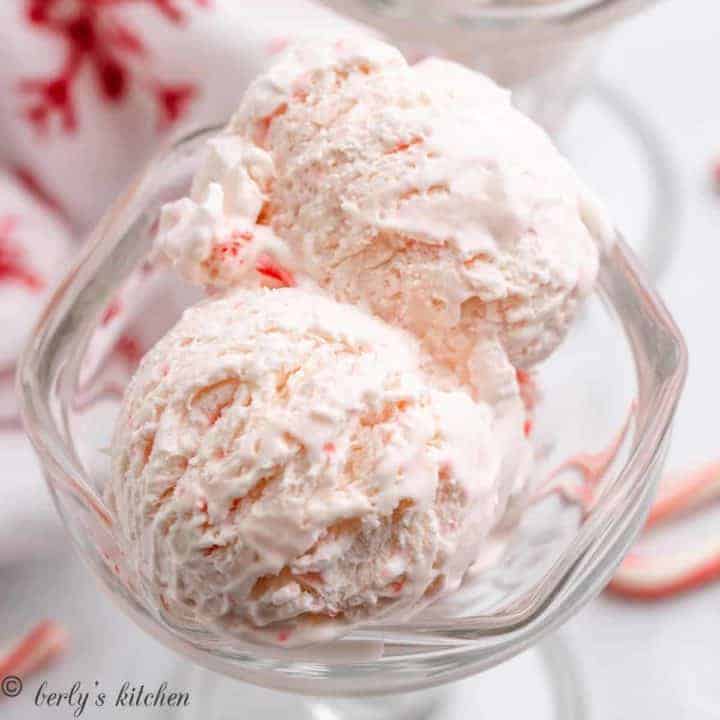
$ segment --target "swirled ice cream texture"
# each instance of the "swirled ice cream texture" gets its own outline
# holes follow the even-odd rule
[[[226,131],[212,143],[206,168],[197,177],[191,202],[200,208],[214,195],[221,197],[223,223],[237,224],[259,240],[256,251],[275,252],[285,265],[297,267],[340,300],[358,304],[392,324],[413,332],[450,376],[473,385],[478,396],[485,396],[484,355],[490,344],[499,343],[513,366],[528,368],[549,355],[560,342],[576,312],[578,302],[592,290],[598,267],[598,249],[612,238],[611,226],[602,208],[541,129],[512,107],[508,94],[485,77],[447,61],[431,59],[410,67],[396,50],[379,42],[348,40],[295,47],[252,85]],[[208,223],[205,257],[227,236],[227,228]],[[187,268],[188,246],[169,249],[167,254]],[[204,274],[204,283],[226,285],[211,273]]]
[[[250,639],[290,646],[333,637],[359,622],[386,617],[401,618],[457,587],[497,517],[517,476],[503,465],[502,440],[493,434],[493,410],[462,392],[445,392],[428,385],[421,371],[418,345],[412,338],[357,309],[312,292],[291,288],[233,293],[188,309],[176,327],[145,357],[128,390],[114,441],[113,480],[106,493],[143,591],[175,621],[217,628]],[[516,439],[508,438],[505,449],[517,450]]]
[[[599,250],[612,236],[604,212],[541,130],[513,109],[505,92],[483,77],[446,61],[428,60],[410,68],[397,51],[379,42],[346,40],[293,47],[250,88],[226,130],[213,139],[188,197],[164,207],[157,246],[185,278],[226,296],[190,309],[172,332],[147,356],[126,395],[114,444],[114,470],[107,497],[142,591],[172,620],[284,646],[323,641],[366,621],[402,620],[460,584],[491,531],[501,525],[527,485],[532,425],[529,370],[557,347],[596,276]]]

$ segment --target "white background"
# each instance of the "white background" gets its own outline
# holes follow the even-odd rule
[[[686,337],[690,350],[690,376],[678,416],[668,468],[690,466],[718,453],[718,419],[714,411],[720,386],[717,369],[720,359],[717,325],[720,302],[720,195],[713,190],[710,171],[714,155],[720,160],[720,4],[713,0],[666,0],[651,11],[630,21],[614,33],[599,64],[600,81],[627,94],[653,127],[672,162],[680,219],[672,261],[659,280],[660,289]],[[654,605],[628,604],[604,596],[591,604],[564,629],[562,635],[578,664],[590,717],[605,720],[651,719],[655,720],[720,719],[720,677],[717,672],[720,649],[720,584],[684,598]],[[59,620],[70,630],[73,645],[63,661],[42,675],[56,688],[77,679],[111,688],[126,680],[151,686],[163,680],[181,688],[189,682],[191,667],[139,631],[112,606],[62,540],[51,559],[0,570],[0,640],[10,640],[44,616]],[[587,160],[590,179],[597,173],[599,189],[611,179],[613,187],[607,199],[622,223],[633,226],[632,190],[623,188],[622,159],[604,153],[603,125],[585,121],[571,129],[572,147],[577,147],[580,129],[584,133],[578,158]],[[37,711],[26,696],[0,703],[0,714],[9,720],[31,717],[72,717],[68,709]],[[487,718],[514,717],[497,705]],[[149,711],[135,710],[124,713],[129,717],[152,717]],[[111,717],[111,713],[87,710],[84,717]],[[581,104],[576,121],[588,114]]]

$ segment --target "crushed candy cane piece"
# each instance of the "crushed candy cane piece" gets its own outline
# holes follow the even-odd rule
[[[0,677],[5,677],[9,675],[24,677],[44,667],[66,649],[68,641],[68,634],[57,622],[50,620],[44,620],[36,625],[9,653],[0,659]]]

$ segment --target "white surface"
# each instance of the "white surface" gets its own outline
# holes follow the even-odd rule
[[[683,211],[677,251],[659,286],[688,340],[691,354],[689,383],[680,410],[668,466],[686,466],[717,454],[717,427],[710,409],[717,396],[716,371],[720,349],[709,314],[720,302],[720,285],[715,277],[720,263],[720,244],[716,241],[720,222],[720,197],[713,192],[708,172],[714,155],[720,155],[720,97],[712,81],[720,60],[720,5],[709,0],[667,0],[651,12],[628,23],[614,35],[600,65],[600,77],[607,83],[632,95],[655,125],[675,161]],[[717,678],[717,658],[720,645],[720,589],[720,584],[686,598],[656,605],[629,605],[603,596],[565,627],[564,636],[578,660],[593,719],[709,720],[720,717],[720,684]],[[0,639],[9,641],[16,632],[46,615],[62,621],[72,632],[73,647],[64,662],[39,677],[58,687],[77,679],[114,689],[124,680],[156,684],[164,679],[180,689],[191,681],[189,663],[173,656],[130,624],[95,588],[94,581],[73,556],[61,554],[54,562],[3,570],[0,598]],[[36,710],[27,692],[22,698],[2,702],[3,718],[21,720],[31,717],[72,717],[67,709]],[[113,717],[107,709],[86,711],[84,717]],[[122,717],[154,717],[146,710],[126,711]],[[204,706],[200,691],[191,700],[195,713]],[[520,717],[497,709],[488,718]],[[463,717],[482,717],[475,704]],[[623,183],[622,158],[618,158],[618,185]],[[610,203],[624,203],[623,193],[617,192]],[[627,217],[628,207],[618,208],[618,216]],[[27,681],[31,691],[38,686],[35,679]],[[242,707],[231,717],[244,717]],[[211,710],[202,716],[215,720]],[[206,684],[207,697],[214,691]]]
[[[599,79],[629,94],[654,125],[675,168],[681,214],[676,251],[658,286],[686,339],[690,352],[689,378],[677,419],[667,468],[683,468],[718,456],[717,423],[713,413],[719,387],[716,370],[720,354],[720,343],[711,325],[712,309],[718,307],[720,290],[715,271],[720,261],[720,198],[710,181],[712,160],[720,158],[720,96],[711,89],[711,68],[717,68],[720,55],[718,36],[720,5],[706,0],[667,0],[651,12],[629,22],[613,36],[601,63]],[[625,603],[603,596],[567,625],[563,633],[580,661],[593,719],[710,720],[720,718],[720,684],[717,677],[717,660],[720,643],[720,584],[684,598],[653,605]],[[627,203],[616,211],[621,219],[628,215]],[[622,205],[622,192],[615,190],[612,200]],[[622,173],[617,186],[623,187]]]

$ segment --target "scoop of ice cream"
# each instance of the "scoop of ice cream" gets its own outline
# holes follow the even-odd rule
[[[499,341],[514,366],[529,367],[550,354],[559,343],[576,312],[577,301],[590,291],[597,272],[598,246],[612,235],[603,211],[543,131],[511,106],[508,94],[481,75],[444,60],[428,60],[410,68],[398,52],[380,42],[347,40],[296,46],[252,85],[195,184],[192,202],[201,202],[211,190],[222,193],[226,217],[238,217],[269,230],[288,245],[297,265],[340,300],[363,304],[380,317],[415,334],[456,375],[480,388],[486,379],[474,375],[480,346]]]
[[[507,496],[518,483],[517,459],[528,451],[520,425],[497,423],[490,405],[473,402],[465,392],[443,392],[428,386],[421,371],[417,341],[364,312],[317,293],[287,288],[236,292],[188,309],[174,329],[145,357],[126,394],[113,445],[113,474],[106,493],[125,552],[143,590],[173,622],[217,627],[234,634],[288,646],[323,640],[344,633],[355,623],[387,617],[402,617],[459,585],[482,540],[502,514]]]

